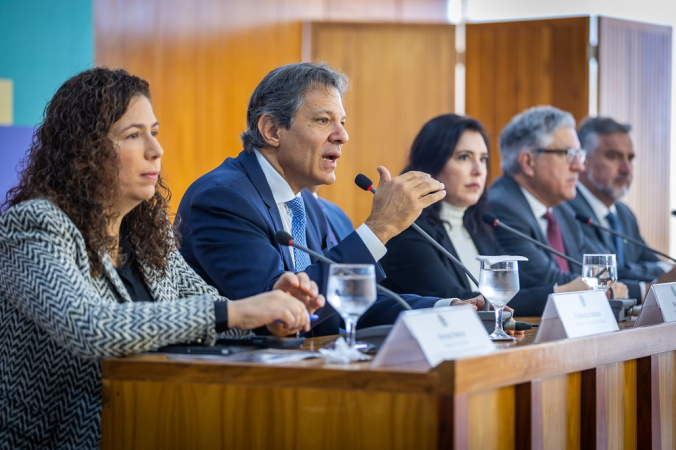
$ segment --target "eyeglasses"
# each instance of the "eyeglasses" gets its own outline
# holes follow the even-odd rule
[[[569,148],[567,149],[534,149],[533,152],[536,153],[544,153],[565,154],[567,158],[568,163],[571,164],[577,156],[578,156],[580,164],[584,164],[588,152],[584,149]]]

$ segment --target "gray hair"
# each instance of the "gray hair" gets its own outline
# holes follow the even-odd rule
[[[596,116],[598,117],[588,117],[582,122],[577,132],[582,147],[587,151],[588,157],[592,157],[598,145],[598,135],[608,135],[614,133],[630,134],[632,127],[628,124],[621,124],[609,117]]]
[[[306,94],[312,89],[318,87],[335,88],[342,98],[348,86],[348,80],[347,76],[331,68],[327,64],[303,63],[294,63],[277,68],[268,73],[255,89],[250,99],[247,112],[247,130],[240,135],[244,148],[248,152],[252,152],[256,149],[263,148],[266,144],[258,129],[258,124],[261,118],[266,114],[270,115],[276,126],[290,129],[294,116],[303,106]]]
[[[517,115],[505,126],[500,135],[499,143],[501,158],[501,168],[504,173],[514,175],[520,171],[518,160],[519,155],[523,152],[545,147],[550,144],[552,132],[561,127],[568,127],[575,128],[575,120],[571,114],[551,106],[538,106],[529,109]]]

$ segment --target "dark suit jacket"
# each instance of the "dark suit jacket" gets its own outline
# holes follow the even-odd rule
[[[529,258],[528,262],[523,263],[523,270],[520,270],[520,280],[522,288],[540,285],[566,284],[581,274],[581,267],[570,263],[570,273],[561,272],[552,254],[500,228],[496,228],[495,232],[498,243],[508,254],[519,255]],[[488,209],[504,223],[518,230],[543,244],[549,245],[545,235],[542,230],[518,184],[512,177],[505,175],[496,180],[488,190]],[[553,208],[553,213],[561,231],[566,254],[581,264],[585,253],[607,253],[607,250],[603,250],[586,240],[573,210],[566,203]],[[640,298],[640,287],[637,281],[621,279],[628,287],[630,297]]]
[[[182,236],[181,253],[196,272],[228,298],[237,299],[270,290],[281,274],[294,269],[289,248],[276,243],[274,236],[283,227],[277,204],[255,155],[243,151],[235,158],[228,158],[220,166],[196,180],[185,193],[178,210],[180,221],[179,231]],[[353,232],[340,243],[326,252],[326,256],[337,262],[376,264],[377,280],[383,279],[384,274],[357,233]],[[326,218],[314,197],[307,191],[302,191],[307,218],[307,246],[320,253],[327,248],[327,225]],[[360,322],[361,327],[393,322],[401,309],[390,300],[379,298],[378,304],[369,309]],[[337,334],[340,320],[329,303],[319,311],[320,318],[313,328],[313,336]],[[320,287],[321,292],[325,294],[329,268],[313,259],[305,271]],[[414,298],[409,301],[414,308],[433,306],[434,299]]]
[[[623,278],[644,281],[652,281],[664,273],[663,269],[656,263],[659,259],[655,254],[631,243],[625,243],[623,246],[625,263],[623,267],[618,267],[618,277]],[[636,218],[629,208],[621,202],[616,203],[617,214],[623,233],[645,244],[641,236]],[[590,226],[581,226],[587,240],[604,249],[609,253],[616,253],[614,241],[611,234]],[[576,198],[566,203],[577,213],[593,219],[598,224],[599,220],[583,194],[578,189]]]
[[[418,232],[409,228],[388,242],[388,252],[381,263],[388,276],[381,284],[395,291],[404,292],[411,292],[421,295],[430,295],[444,298],[453,297],[464,299],[471,298],[480,293],[473,291],[465,272],[425,240]],[[519,316],[541,316],[548,294],[553,292],[553,285],[522,288],[509,304]],[[445,229],[443,223],[429,221],[421,217],[415,222],[426,232],[454,256],[458,259],[458,254]],[[505,254],[492,235],[478,231],[469,233],[480,255],[496,255]]]
[[[503,229],[495,228],[495,235],[499,244],[507,254],[525,256],[530,260],[520,265],[520,282],[523,287],[530,287],[538,285],[566,284],[581,274],[580,267],[570,264],[571,273],[563,273],[559,268],[553,255]],[[530,207],[517,182],[511,176],[505,175],[494,181],[488,191],[488,210],[497,216],[500,221],[509,226],[544,244],[549,245],[548,241]],[[582,261],[584,252],[588,253],[583,235],[571,210],[565,205],[559,205],[552,210],[561,231],[566,254],[577,261]]]
[[[338,240],[341,241],[354,231],[353,225],[350,219],[340,207],[331,202],[320,197],[317,198],[327,218],[330,225]]]

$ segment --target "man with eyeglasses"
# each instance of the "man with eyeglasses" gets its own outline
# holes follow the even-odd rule
[[[586,171],[581,173],[577,189],[577,196],[567,203],[577,214],[592,218],[596,223],[630,236],[643,242],[636,218],[629,208],[620,201],[628,192],[633,179],[635,153],[631,134],[631,125],[621,124],[609,117],[594,117],[585,119],[578,130],[578,137],[588,156],[585,162]],[[592,227],[583,227],[587,240],[616,254],[619,276],[646,282],[654,280],[671,268],[671,264],[660,261],[655,254],[630,243],[623,243],[620,238]]]
[[[550,106],[542,106],[529,109],[514,117],[501,133],[499,142],[503,175],[494,182],[488,192],[488,209],[504,223],[578,261],[582,261],[583,254],[591,252],[570,208],[562,203],[574,198],[579,175],[584,169],[586,151],[581,148],[575,129],[575,121],[571,114]],[[523,287],[553,285],[553,292],[569,292],[589,289],[580,277],[580,268],[498,227],[494,233],[503,250],[508,254],[526,256],[530,261],[520,264],[520,282]],[[618,298],[627,296],[626,286],[617,282],[613,287]],[[532,299],[543,308],[546,299]]]

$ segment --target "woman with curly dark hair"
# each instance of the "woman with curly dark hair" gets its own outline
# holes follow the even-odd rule
[[[416,137],[411,148],[408,164],[404,172],[413,170],[427,173],[444,184],[447,194],[444,200],[425,209],[416,223],[466,266],[478,280],[480,266],[475,256],[504,254],[493,235],[492,230],[481,221],[481,217],[486,210],[486,182],[488,170],[488,139],[481,123],[474,119],[454,114],[445,114],[432,119],[425,124]],[[465,273],[412,229],[407,229],[387,243],[388,252],[380,262],[388,276],[383,284],[396,291],[447,298],[451,297],[468,298],[478,294],[478,289]],[[547,296],[553,292],[554,286],[524,286],[509,304],[523,316],[540,316]],[[581,289],[576,281],[557,287],[560,292]]]
[[[100,435],[100,358],[148,351],[171,343],[197,341],[213,344],[219,332],[237,335],[266,324],[273,334],[288,334],[300,329],[309,330],[309,312],[323,305],[324,300],[306,274],[284,274],[271,292],[230,303],[199,278],[180,257],[167,209],[169,193],[160,176],[162,149],[157,140],[159,125],[152,110],[148,83],[124,71],[96,68],[75,76],[61,86],[49,104],[24,161],[18,185],[9,191],[0,221],[0,448],[99,448]]]

